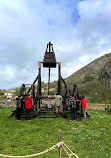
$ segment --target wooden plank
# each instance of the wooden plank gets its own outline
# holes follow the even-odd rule
[[[56,116],[38,116],[38,118],[56,118]]]

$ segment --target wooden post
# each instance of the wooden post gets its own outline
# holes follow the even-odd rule
[[[39,70],[38,75],[38,84],[37,93],[39,94],[37,94],[39,98],[41,95],[41,62],[39,60],[38,65],[39,69],[38,72]],[[38,99],[38,104],[40,109],[40,99]]]
[[[39,85],[38,92],[39,96],[41,96],[41,62],[39,60],[38,64],[39,68],[38,72],[39,70],[38,74],[39,72],[38,79],[38,87]]]
[[[62,87],[61,76],[61,62],[59,62],[58,65],[58,92],[61,96],[62,91]]]
[[[64,118],[68,117],[66,115],[66,95],[65,98],[63,100],[63,118]]]
[[[61,134],[61,130],[58,130],[58,140],[60,143],[62,139]],[[62,146],[60,146],[59,149],[59,153],[58,158],[62,158]]]
[[[48,85],[48,94],[49,96],[50,84],[50,66],[49,68],[49,72]]]

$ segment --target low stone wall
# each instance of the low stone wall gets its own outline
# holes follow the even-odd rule
[[[87,109],[101,111],[105,111],[106,105],[102,104],[87,103]],[[16,101],[12,101],[4,100],[6,101],[2,100],[0,102],[0,107],[16,107]],[[55,108],[55,102],[51,101],[42,101],[41,107],[50,108],[48,109],[52,108]]]
[[[16,107],[16,101],[12,101],[4,100],[6,101],[3,100],[1,101],[0,102],[0,107]]]
[[[0,107],[16,107],[16,105],[17,101],[5,100],[0,100]],[[45,107],[46,106],[50,108],[54,106],[55,108],[55,101],[48,101],[50,100],[46,101],[43,100],[41,106],[41,107]]]
[[[87,109],[101,111],[105,111],[106,105],[104,104],[99,104],[91,103],[87,103]]]
[[[2,100],[0,102],[0,107],[16,107],[17,102],[16,101]],[[48,108],[54,108],[55,106],[55,102],[49,101],[42,101],[41,107]]]

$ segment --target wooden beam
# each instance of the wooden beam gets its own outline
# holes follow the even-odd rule
[[[50,66],[49,69],[49,74],[48,78],[49,76],[48,81],[48,95],[49,95],[50,83]]]

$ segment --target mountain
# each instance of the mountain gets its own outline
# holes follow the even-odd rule
[[[77,84],[79,89],[79,91],[81,94],[85,94],[91,92],[89,93],[93,92],[93,97],[95,92],[97,95],[97,89],[99,94],[100,92],[101,94],[103,86],[103,82],[102,82],[102,85],[101,82],[102,81],[105,81],[104,83],[108,83],[108,87],[109,85],[109,81],[111,81],[111,53],[107,54],[105,54],[105,55],[98,58],[92,62],[82,68],[74,73],[70,76],[67,78],[65,78],[65,81],[69,87],[71,87],[75,84]],[[50,88],[57,88],[58,81],[55,81],[50,83]],[[47,87],[47,83],[42,83],[42,88],[45,87]],[[107,86],[105,85],[104,85],[105,88]],[[16,87],[16,88],[20,88],[21,87]],[[14,89],[16,89],[15,88],[11,88]],[[101,89],[99,88],[101,87]]]
[[[72,74],[72,75],[65,79],[66,83],[70,84],[73,83],[84,83],[95,80],[96,81],[110,81],[111,79],[111,53],[107,54],[104,54],[106,55],[102,56],[99,58],[90,63],[76,72]]]

